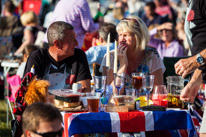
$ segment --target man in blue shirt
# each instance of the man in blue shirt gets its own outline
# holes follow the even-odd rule
[[[95,64],[100,65],[105,54],[107,50],[107,39],[109,32],[110,34],[110,50],[113,50],[114,48],[114,42],[116,38],[117,40],[117,37],[116,26],[110,23],[106,23],[102,25],[98,32],[99,34],[99,40],[98,38],[99,43],[102,43],[98,46],[92,47],[87,50],[86,53],[87,58],[90,70],[91,75],[93,72],[93,63],[97,63]]]

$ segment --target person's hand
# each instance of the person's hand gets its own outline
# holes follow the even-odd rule
[[[202,77],[201,74],[197,77],[199,78],[196,78],[190,81],[184,88],[181,93],[180,98],[183,102],[193,103],[196,96],[200,87],[202,81]]]
[[[159,25],[157,28],[158,31],[165,29],[172,30],[173,28],[173,24],[169,22],[166,22],[166,23]]]
[[[127,65],[128,65],[127,54],[127,48],[128,48],[126,44],[121,44],[119,45],[117,51],[118,49],[118,58],[120,62],[120,66]]]
[[[199,88],[200,85],[195,84],[194,86],[194,84],[189,82],[184,88],[181,93],[180,98],[183,102],[193,103],[196,96],[198,92]]]
[[[196,60],[195,56],[185,59],[182,59],[180,60],[174,65],[176,74],[181,75],[179,76],[185,77],[189,74],[193,72],[195,69],[199,67],[199,65],[196,61]]]

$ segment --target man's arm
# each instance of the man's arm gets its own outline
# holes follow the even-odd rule
[[[83,51],[78,49],[78,50],[75,51],[79,53],[77,53],[78,55],[78,66],[73,66],[73,68],[72,68],[75,75],[76,73],[77,78],[76,76],[76,81],[77,83],[81,83],[83,90],[83,92],[91,92],[90,82],[91,76],[89,69],[88,63],[87,60],[86,55]]]
[[[196,69],[199,68],[201,66],[200,64],[196,62],[196,55],[186,59],[182,59],[175,64],[175,70],[177,74],[182,76],[184,77],[188,74],[194,71],[194,73],[190,81],[182,91],[180,96],[181,100],[186,101],[184,102],[189,102],[193,103],[202,82],[202,71],[200,69]],[[205,49],[201,51],[200,54],[204,59],[205,61],[206,59],[206,49]]]
[[[206,49],[205,49],[201,51],[200,54],[204,59],[205,61],[206,59]]]
[[[176,74],[181,75],[183,77],[187,76],[187,74],[189,74],[193,72],[194,71],[196,70],[194,69],[201,67],[201,66],[196,60],[197,56],[195,55],[186,59],[182,59],[178,61],[175,65],[175,68]],[[206,62],[206,49],[205,49],[201,51],[200,54],[204,59],[204,62]]]
[[[198,69],[196,69],[190,81],[184,88],[181,93],[180,98],[182,100],[185,102],[188,102],[193,103],[195,98],[197,94],[199,89],[202,82],[202,77],[201,73],[202,71]]]
[[[90,87],[91,83],[90,85],[90,79],[85,79],[87,80],[82,80],[77,82],[77,83],[81,83],[83,91],[81,92],[91,92],[91,85]]]

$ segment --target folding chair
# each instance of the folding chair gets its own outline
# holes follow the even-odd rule
[[[7,100],[7,120],[8,118],[9,113],[8,115],[8,110],[9,108],[12,116],[13,121],[15,118],[13,112],[12,105],[11,107],[11,102],[15,103],[13,102],[15,102],[16,94],[19,88],[21,83],[21,79],[19,75],[16,75],[9,77],[9,75],[7,75],[7,81],[8,85],[7,89],[8,87],[7,92],[7,98],[6,96]],[[9,97],[9,92],[11,92],[10,96]]]
[[[28,72],[24,77],[21,82],[21,84],[16,93],[16,94],[13,110],[13,114],[17,115],[16,116],[16,119],[11,121],[13,121],[13,122],[11,126],[12,131],[12,135],[16,137],[17,136],[21,136],[22,134],[22,125],[21,127],[22,121],[22,114],[26,107],[27,106],[25,102],[24,101],[24,96],[27,90],[27,88],[30,82],[33,78],[34,74],[30,72]]]
[[[12,44],[12,36],[10,36],[4,37],[0,36],[0,58],[4,58],[5,56],[6,55],[10,53],[13,42]]]

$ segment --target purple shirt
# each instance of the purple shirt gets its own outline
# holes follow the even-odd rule
[[[156,48],[157,48],[157,50],[162,60],[164,56],[165,57],[173,57],[184,56],[184,51],[182,45],[180,44],[179,43],[177,40],[173,40],[168,47],[165,46],[165,42],[160,39],[153,38],[155,37],[153,36],[157,33],[157,29],[156,28],[150,31],[150,33],[151,37],[149,42],[149,46]]]
[[[54,11],[53,16],[52,22],[59,21],[64,21],[71,24],[74,28],[75,34],[76,32],[76,36],[78,43],[78,48],[81,48],[83,45],[84,37],[86,32],[93,32],[99,29],[99,25],[98,23],[94,23],[91,15],[89,6],[87,1],[85,0],[60,0],[56,6]]]

